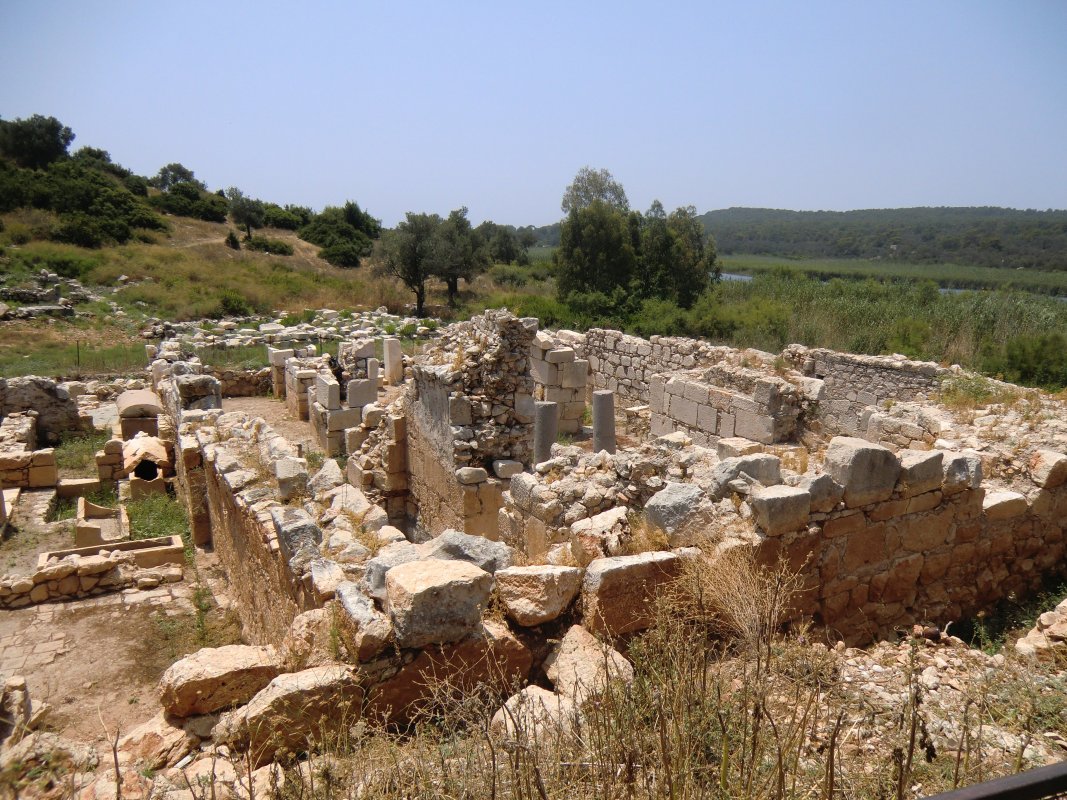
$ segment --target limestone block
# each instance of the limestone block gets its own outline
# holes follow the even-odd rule
[[[510,737],[522,737],[522,741],[552,741],[556,737],[571,732],[576,726],[580,709],[573,699],[532,684],[510,697],[494,715],[490,724],[490,729],[498,734]]]
[[[305,578],[305,585],[309,587],[312,596],[321,604],[334,597],[338,585],[345,581],[347,577],[341,565],[331,560],[319,558],[309,562]]]
[[[350,455],[358,454],[369,435],[369,431],[361,426],[349,428],[344,431],[345,452]]]
[[[362,412],[362,423],[365,428],[372,429],[377,427],[385,416],[385,410],[375,403],[373,403],[363,407]]]
[[[393,631],[392,623],[388,616],[378,611],[373,601],[353,582],[343,582],[336,588],[336,596],[343,611],[354,650],[353,655],[360,661],[368,661],[378,656],[392,639]]]
[[[428,559],[400,564],[386,572],[386,608],[392,619],[399,647],[421,647],[431,644],[458,641],[473,633],[489,600],[493,579],[489,573],[469,562]]]
[[[120,418],[137,418],[156,417],[163,412],[162,402],[156,393],[145,389],[129,390],[121,393],[115,400],[116,407]]]
[[[749,501],[758,525],[767,535],[776,536],[786,532],[798,530],[807,524],[811,509],[811,494],[802,488],[779,485],[768,487],[760,487],[755,489],[750,496]]]
[[[736,409],[734,413],[734,432],[736,436],[751,439],[766,444],[775,442],[775,422],[772,417],[752,411]]]
[[[343,484],[344,476],[336,459],[325,459],[321,468],[309,481],[308,486],[313,495],[318,495],[329,491]]]
[[[476,467],[463,467],[456,471],[456,477],[460,484],[467,485],[482,483],[488,480],[488,473],[484,468]]]
[[[570,363],[564,364],[561,370],[561,383],[564,388],[583,388],[587,385],[588,371],[588,361],[581,358]]]
[[[1026,514],[1028,508],[1026,498],[1019,493],[1008,491],[988,492],[983,501],[983,512],[989,520],[1002,520]]]
[[[512,501],[518,508],[528,511],[533,508],[533,493],[535,488],[539,485],[537,480],[533,475],[526,473],[519,473],[512,477],[509,489]]]
[[[717,500],[727,496],[730,492],[729,484],[743,473],[765,486],[781,484],[781,461],[777,456],[760,453],[741,457],[724,459],[716,466],[704,487],[710,497]]]
[[[675,554],[670,552],[648,552],[635,555],[613,557],[594,560],[587,569],[581,591],[583,621],[586,627],[595,632],[601,631],[617,635],[649,627],[653,620],[653,606],[658,592],[678,575],[683,561]]]
[[[317,374],[315,380],[315,401],[328,410],[335,410],[341,408],[340,397],[340,385],[332,376],[328,377],[321,374]]]
[[[946,496],[970,489],[976,489],[980,487],[983,476],[981,457],[976,453],[970,452],[949,452],[943,454],[943,483],[942,490]]]
[[[279,496],[282,502],[287,502],[293,498],[304,494],[307,490],[308,476],[307,463],[306,459],[300,458],[285,457],[278,460],[274,464],[275,475],[279,492]]]
[[[576,357],[575,351],[572,348],[566,347],[550,350],[545,353],[545,361],[551,364],[561,364],[574,362]]]
[[[514,550],[505,543],[490,540],[480,536],[466,534],[452,529],[448,529],[428,542],[418,546],[421,558],[464,561],[475,565],[490,574],[510,566],[515,558]]]
[[[610,555],[620,554],[626,537],[629,533],[629,525],[627,519],[629,509],[622,505],[577,521],[571,525],[571,553],[580,566],[584,566],[595,559]]]
[[[1044,449],[1036,451],[1031,457],[1028,464],[1031,478],[1038,488],[1047,489],[1055,488],[1067,482],[1067,455],[1053,450]]]
[[[827,448],[824,464],[831,477],[844,488],[843,498],[847,507],[857,507],[889,499],[895,487],[900,470],[900,464],[896,456],[887,448],[855,437],[834,437]]]
[[[804,475],[799,478],[794,485],[798,488],[806,490],[811,498],[811,511],[821,513],[828,513],[834,509],[843,496],[843,488],[838,484],[826,473],[816,475]]]
[[[175,662],[164,673],[160,682],[160,697],[163,708],[169,714],[180,717],[210,713],[247,702],[280,673],[280,662],[273,647],[230,645],[217,648],[204,648]]]
[[[369,379],[356,379],[348,383],[346,400],[347,404],[350,409],[360,409],[366,405],[377,401],[377,392],[376,381]]]
[[[28,471],[28,477],[27,482],[29,488],[38,488],[55,486],[58,481],[58,473],[56,464],[46,466],[30,467]]]
[[[287,561],[304,550],[315,550],[322,541],[322,531],[311,516],[302,509],[291,508],[282,506],[270,509],[271,516],[284,556]]]
[[[358,717],[362,694],[357,674],[351,667],[342,665],[325,665],[276,677],[245,706],[224,716],[213,730],[215,743],[226,743],[248,752],[255,768],[271,762],[278,753],[288,750],[299,751],[306,748],[309,737],[321,741],[340,731],[346,731]]]
[[[184,728],[179,720],[168,719],[162,710],[151,719],[133,728],[118,741],[118,748],[120,763],[134,764],[141,770],[158,770],[173,766],[196,749],[199,743],[199,738]]]
[[[544,665],[545,674],[562,696],[579,703],[594,699],[603,694],[610,680],[630,684],[634,678],[633,667],[625,657],[606,643],[599,640],[588,630],[580,625],[572,625],[559,644],[545,660]]]
[[[705,492],[698,485],[668,482],[666,486],[650,498],[645,506],[645,514],[648,523],[670,534],[677,532],[699,514],[701,505],[706,498]]]
[[[362,419],[362,412],[361,408],[347,408],[328,411],[326,418],[326,429],[331,433],[345,430],[360,424]]]
[[[508,616],[521,626],[536,626],[555,619],[567,609],[576,597],[582,580],[583,572],[580,568],[564,566],[537,565],[521,567],[510,567],[496,571],[495,575],[497,592],[507,611]]]
[[[507,480],[523,471],[523,466],[521,462],[512,460],[499,459],[493,461],[493,470],[496,477],[503,480]]]
[[[936,450],[923,451],[911,450],[904,450],[899,453],[901,471],[898,480],[898,490],[903,497],[910,497],[932,491],[941,487],[944,478],[943,459],[943,452]]]

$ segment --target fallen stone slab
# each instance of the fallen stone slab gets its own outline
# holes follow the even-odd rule
[[[132,763],[142,770],[160,770],[174,765],[199,746],[199,738],[168,718],[165,712],[161,712],[153,718],[131,730],[118,741],[120,763]]]
[[[495,572],[496,589],[509,617],[520,625],[528,627],[540,625],[559,617],[573,602],[580,588],[583,570],[574,567],[545,565],[511,567]]]
[[[447,529],[438,536],[419,546],[421,558],[465,561],[473,564],[490,573],[510,566],[514,559],[514,550],[503,542],[493,541],[484,537],[466,534],[452,529]]]
[[[369,596],[384,603],[386,596],[386,576],[391,569],[402,564],[417,560],[421,557],[421,552],[416,545],[404,540],[387,545],[381,548],[376,556],[367,561],[364,565],[364,575],[360,586]]]
[[[392,640],[393,634],[393,626],[389,617],[378,610],[372,599],[362,592],[356,583],[349,581],[338,585],[336,592],[336,597],[341,607],[345,624],[344,635],[352,655],[359,661],[368,661],[379,655]]]
[[[832,511],[843,496],[843,488],[838,484],[826,473],[816,475],[801,475],[792,485],[807,491],[811,498],[811,512],[826,513]]]
[[[658,593],[679,575],[683,563],[679,556],[671,552],[648,552],[639,554],[596,559],[588,565],[581,589],[581,607],[583,623],[590,631],[617,635],[647,628],[654,620],[654,607]]]
[[[740,457],[723,459],[713,470],[704,487],[711,498],[719,501],[731,493],[730,484],[744,474],[765,486],[776,485],[782,483],[780,458],[773,455],[760,453]]]
[[[390,569],[385,575],[386,591],[385,607],[392,619],[399,647],[414,647],[458,641],[470,635],[480,623],[482,611],[487,607],[493,584],[493,576],[473,564],[463,561],[448,561],[436,558],[404,563]]]
[[[559,694],[579,704],[594,699],[603,693],[609,681],[616,680],[628,684],[633,681],[634,675],[633,667],[623,655],[606,643],[599,640],[582,625],[573,625],[544,662],[545,673]]]
[[[280,673],[281,669],[277,654],[273,647],[263,646],[230,645],[217,648],[204,648],[172,664],[163,674],[159,687],[161,703],[166,712],[177,717],[205,714],[234,706],[248,701]]]
[[[304,752],[351,726],[358,717],[363,694],[356,672],[347,665],[326,665],[276,677],[245,706],[224,715],[213,730],[215,743],[225,743],[247,752],[255,768],[268,764],[284,751]]]

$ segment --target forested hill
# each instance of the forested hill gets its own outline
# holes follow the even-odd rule
[[[707,231],[715,237],[719,255],[756,254],[816,258],[871,258],[894,259],[911,263],[944,262],[995,267],[1067,270],[1067,210],[1034,211],[987,207],[931,207],[845,211],[795,211],[738,207],[708,212],[700,217]]]

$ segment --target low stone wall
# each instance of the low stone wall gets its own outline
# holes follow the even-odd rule
[[[105,546],[98,555],[70,555],[63,558],[53,558],[29,575],[0,578],[0,608],[15,609],[35,604],[80,599],[132,588],[151,589],[161,584],[180,581],[183,576],[181,565],[167,565],[150,568],[141,568],[136,565],[133,555],[117,550],[108,552]]]
[[[59,386],[53,380],[35,376],[16,378],[0,378],[0,420],[16,412],[34,411],[37,415],[35,432],[36,443],[48,445],[59,443],[60,434],[67,431],[80,430],[81,424],[77,402],[66,389]]]
[[[1063,575],[1067,520],[1067,456],[1046,451],[1044,460],[1036,455],[1027,494],[1002,490],[982,482],[981,460],[976,453],[904,450],[897,456],[887,449],[855,438],[835,438],[827,449],[826,473],[819,478],[796,481],[798,485],[757,488],[748,497],[761,538],[757,549],[766,563],[772,564],[781,556],[807,580],[800,608],[850,641],[860,643],[891,636],[896,629],[915,623],[943,624],[966,617],[1006,597],[1036,590],[1046,576]],[[1059,464],[1052,470],[1040,465]]]
[[[241,397],[268,396],[272,394],[273,388],[271,367],[266,367],[255,369],[219,369],[206,365],[203,373],[215,377],[219,382],[222,397]]]
[[[559,343],[546,333],[538,332],[530,349],[530,371],[534,381],[534,400],[556,402],[559,408],[558,427],[559,433],[576,433],[580,431],[586,407],[587,384],[589,377],[589,361],[577,358],[574,348]]]
[[[53,448],[35,449],[38,415],[36,411],[10,413],[0,425],[0,485],[8,487],[29,488],[39,488],[55,486],[58,481],[58,472]]]
[[[818,416],[826,432],[832,435],[862,436],[866,433],[865,414],[869,408],[882,406],[887,402],[928,402],[937,391],[944,379],[957,373],[934,363],[910,361],[900,356],[863,356],[791,344],[781,355],[802,374],[824,381],[823,394],[819,404]]]

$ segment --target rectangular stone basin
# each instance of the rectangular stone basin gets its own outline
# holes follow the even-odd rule
[[[124,507],[114,508],[100,506],[88,501],[83,497],[79,497],[77,504],[77,515],[75,523],[75,546],[79,548],[116,544],[128,538],[129,530],[129,522],[127,513]]]
[[[180,535],[151,539],[127,541],[41,553],[38,558],[38,569],[43,568],[53,556],[60,559],[70,555],[87,556],[97,555],[101,551],[119,551],[131,553],[137,566],[144,568],[150,568],[166,564],[184,564],[184,548]]]

